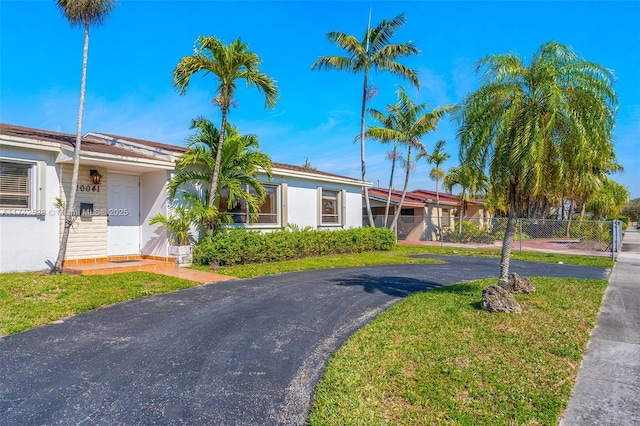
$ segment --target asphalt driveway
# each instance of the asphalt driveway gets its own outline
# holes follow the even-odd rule
[[[252,279],[227,281],[125,303],[72,317],[61,322],[0,339],[0,424],[127,424],[301,425],[305,422],[315,386],[329,357],[353,333],[395,302],[412,293],[463,281],[496,276],[499,270],[498,259],[447,256],[432,256],[447,260],[443,265],[399,265],[300,272]],[[511,270],[525,276],[570,276],[584,278],[607,278],[608,270],[598,268],[511,261]]]

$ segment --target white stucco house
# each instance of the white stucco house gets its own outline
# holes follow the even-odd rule
[[[108,134],[91,132],[83,136],[76,208],[81,213],[71,229],[65,261],[65,265],[104,261],[120,256],[137,255],[144,257],[165,259],[169,257],[169,244],[165,230],[159,225],[149,226],[149,219],[158,212],[168,215],[171,206],[166,194],[166,184],[175,172],[176,162],[185,147]],[[70,191],[75,135],[0,123],[0,272],[46,270],[55,261],[63,228],[62,218],[56,205],[58,199],[64,203]],[[285,228],[290,224],[317,229],[344,229],[362,226],[362,180],[355,179],[296,166],[274,163],[271,180],[261,174],[268,195],[256,224],[244,224],[242,206],[235,214],[239,226],[266,231]]]

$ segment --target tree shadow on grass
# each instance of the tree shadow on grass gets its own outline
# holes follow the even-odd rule
[[[376,276],[365,274],[362,275],[333,280],[334,284],[340,286],[360,286],[365,292],[370,293],[381,292],[392,296],[401,298],[416,293],[442,287],[443,284],[431,281],[405,277],[391,276]]]
[[[360,286],[365,292],[370,293],[381,292],[396,297],[405,297],[419,292],[430,291],[442,293],[447,293],[466,294],[472,296],[481,295],[481,288],[479,289],[478,285],[467,283],[444,283],[431,280],[423,280],[414,278],[398,276],[377,276],[365,274],[355,276],[337,279],[332,281],[335,285],[342,286]]]

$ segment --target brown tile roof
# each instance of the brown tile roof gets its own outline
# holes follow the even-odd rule
[[[58,143],[62,146],[74,149],[76,137],[75,135],[43,130],[20,126],[3,123],[0,123],[0,134],[17,137],[38,140],[46,142]],[[122,156],[157,160],[157,158],[150,156],[134,152],[127,149],[112,146],[96,140],[84,136],[82,139],[81,151],[85,152],[100,153]]]
[[[408,191],[403,202],[402,206],[411,207],[420,207],[424,206],[424,201],[414,196]],[[382,188],[369,188],[368,190],[369,196],[382,200],[386,200],[388,196],[388,189]],[[391,189],[391,202],[394,204],[399,204],[402,196],[402,191]]]
[[[441,202],[449,202],[458,204],[461,196],[448,193],[439,192],[439,197]],[[415,195],[421,197],[436,200],[436,192],[430,190],[419,189],[410,192]],[[467,203],[470,204],[484,205],[485,203],[481,200],[467,200]]]
[[[436,191],[419,189],[418,190],[408,191],[405,196],[403,206],[422,206],[428,203],[436,203]],[[440,202],[445,205],[458,205],[460,198],[459,196],[448,193],[444,193],[440,192],[439,195]],[[368,191],[370,196],[386,201],[388,192],[387,188],[369,188]],[[399,204],[403,191],[392,189],[391,194],[391,199],[394,204]],[[471,204],[484,205],[484,203],[480,200],[468,200],[467,203]]]
[[[430,200],[434,200],[431,202],[435,202],[436,198],[436,192],[429,190],[418,189],[418,190],[411,191],[414,195],[424,200],[425,201]],[[446,203],[457,204],[459,203],[459,197],[455,195],[448,193],[439,192],[438,197],[442,203]]]

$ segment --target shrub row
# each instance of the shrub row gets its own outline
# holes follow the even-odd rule
[[[220,266],[297,259],[306,257],[380,250],[390,250],[395,244],[395,236],[393,232],[387,229],[366,227],[346,230],[297,230],[291,231],[283,230],[263,234],[256,231],[249,231],[242,229],[222,229],[207,237],[195,247],[193,255],[194,262],[201,265],[207,265],[216,264]]]
[[[486,229],[482,229],[468,221],[463,221],[462,224],[461,229],[456,225],[454,229],[445,229],[443,235],[443,239],[445,242],[468,243],[493,244],[495,238]]]
[[[496,241],[500,241],[504,239],[505,233],[504,227],[497,227],[492,230],[481,228],[474,224],[468,221],[463,221],[461,231],[457,224],[454,228],[445,229],[443,235],[443,240],[447,242],[463,243],[492,244]],[[514,240],[527,240],[531,238],[526,232],[522,232],[518,229],[515,230]]]

